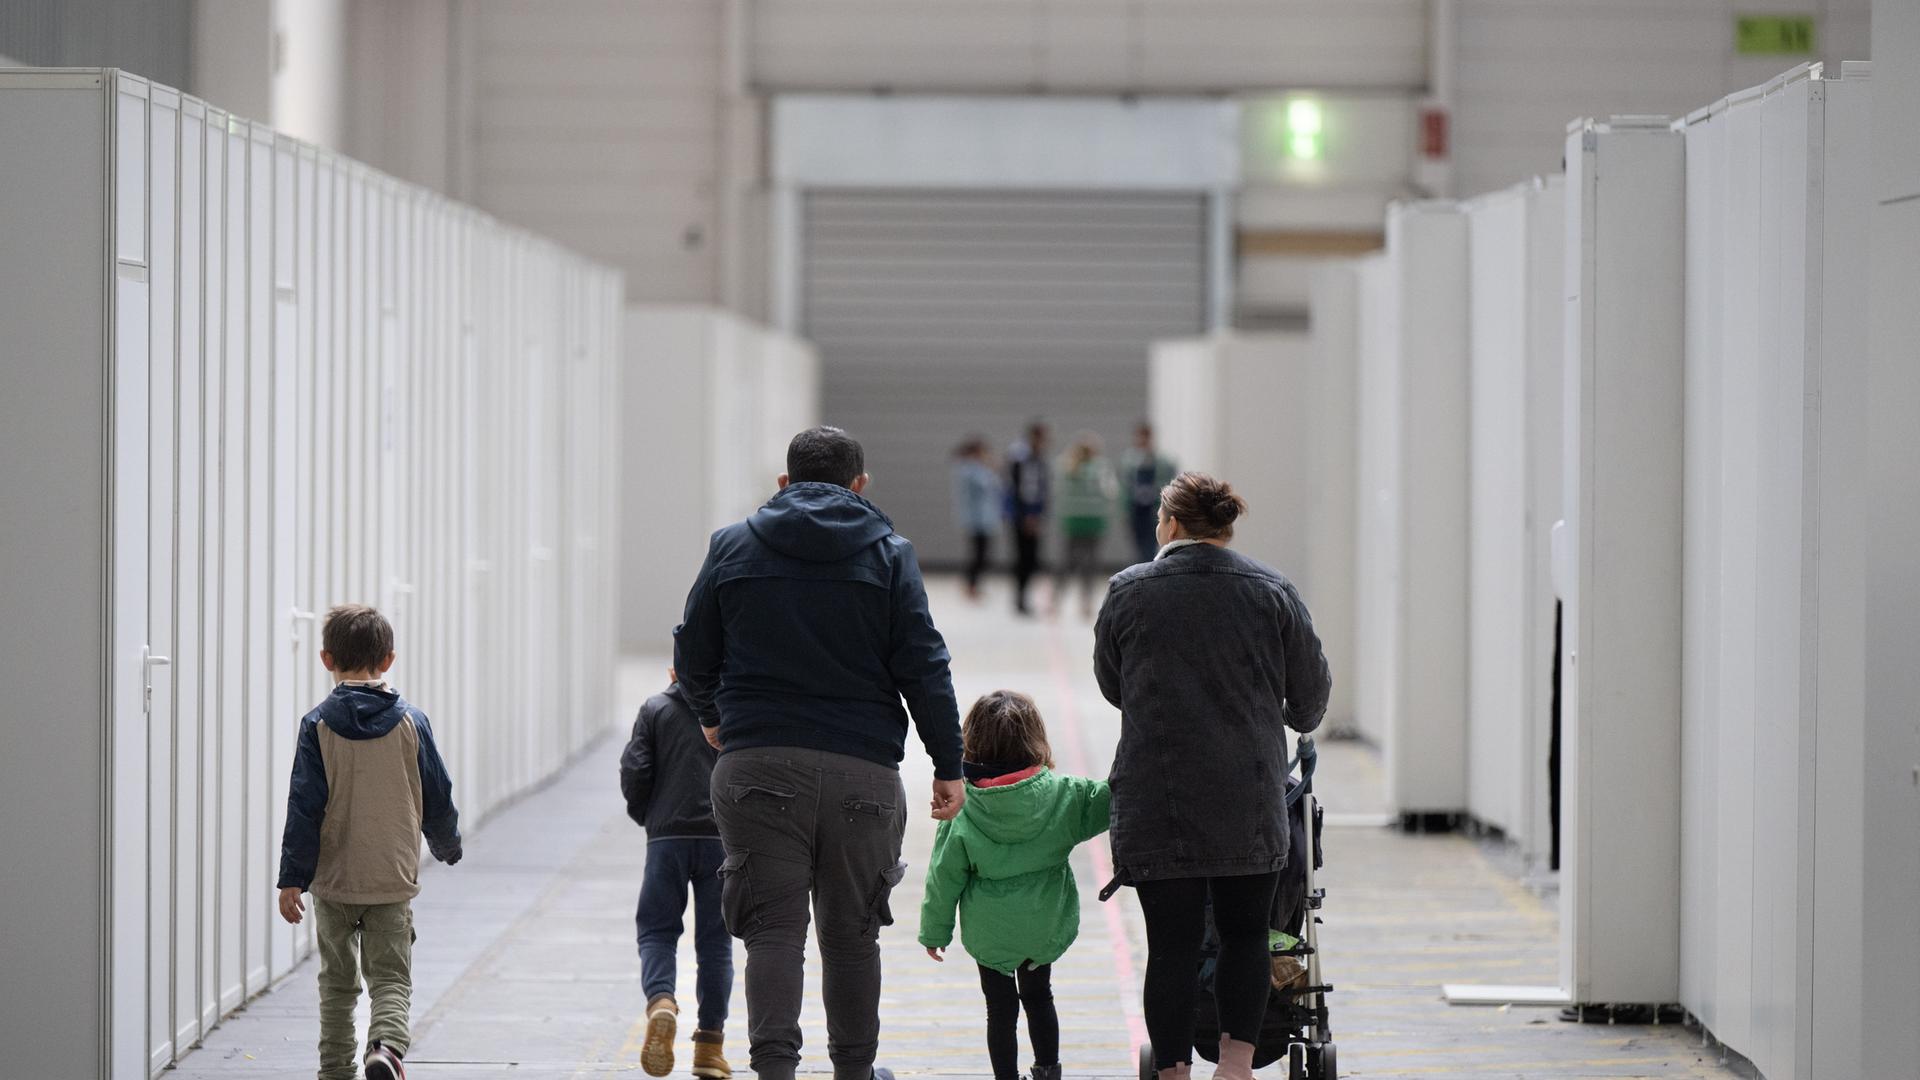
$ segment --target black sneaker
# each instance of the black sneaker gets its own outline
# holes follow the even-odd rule
[[[369,1044],[364,1066],[365,1080],[406,1080],[401,1055],[376,1041]]]

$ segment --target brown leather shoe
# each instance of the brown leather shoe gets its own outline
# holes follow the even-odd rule
[[[721,1032],[696,1030],[692,1036],[693,1054],[692,1075],[709,1080],[730,1080],[733,1072],[723,1053],[724,1036]]]
[[[674,1041],[677,1029],[678,1004],[671,995],[663,994],[655,997],[648,1003],[645,1040],[641,1052],[641,1066],[649,1076],[664,1077],[672,1072],[674,1064]]]

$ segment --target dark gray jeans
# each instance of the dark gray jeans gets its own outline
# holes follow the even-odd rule
[[[800,1058],[803,979],[810,896],[822,962],[822,988],[835,1080],[869,1080],[878,1046],[881,965],[878,934],[892,919],[888,896],[906,872],[900,856],[906,817],[904,790],[897,770],[850,756],[797,748],[752,748],[723,753],[714,769],[712,787],[715,816],[727,853],[722,869],[722,905],[729,931],[747,944],[745,986],[752,1067],[761,1080],[792,1080]]]

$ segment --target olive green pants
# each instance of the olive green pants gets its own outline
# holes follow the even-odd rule
[[[410,1044],[411,954],[414,938],[410,901],[375,905],[342,904],[313,897],[319,960],[320,1080],[355,1080],[359,1075],[354,1017],[364,975],[372,1009],[367,1038],[404,1055]]]

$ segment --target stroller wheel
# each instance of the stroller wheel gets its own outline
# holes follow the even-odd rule
[[[1314,1080],[1339,1080],[1335,1043],[1328,1042],[1318,1046],[1313,1072]]]
[[[1288,1080],[1312,1080],[1308,1071],[1307,1047],[1301,1043],[1291,1043],[1288,1048]]]
[[[1139,1049],[1138,1058],[1138,1072],[1139,1080],[1156,1080],[1155,1059],[1151,1043],[1143,1043]]]

